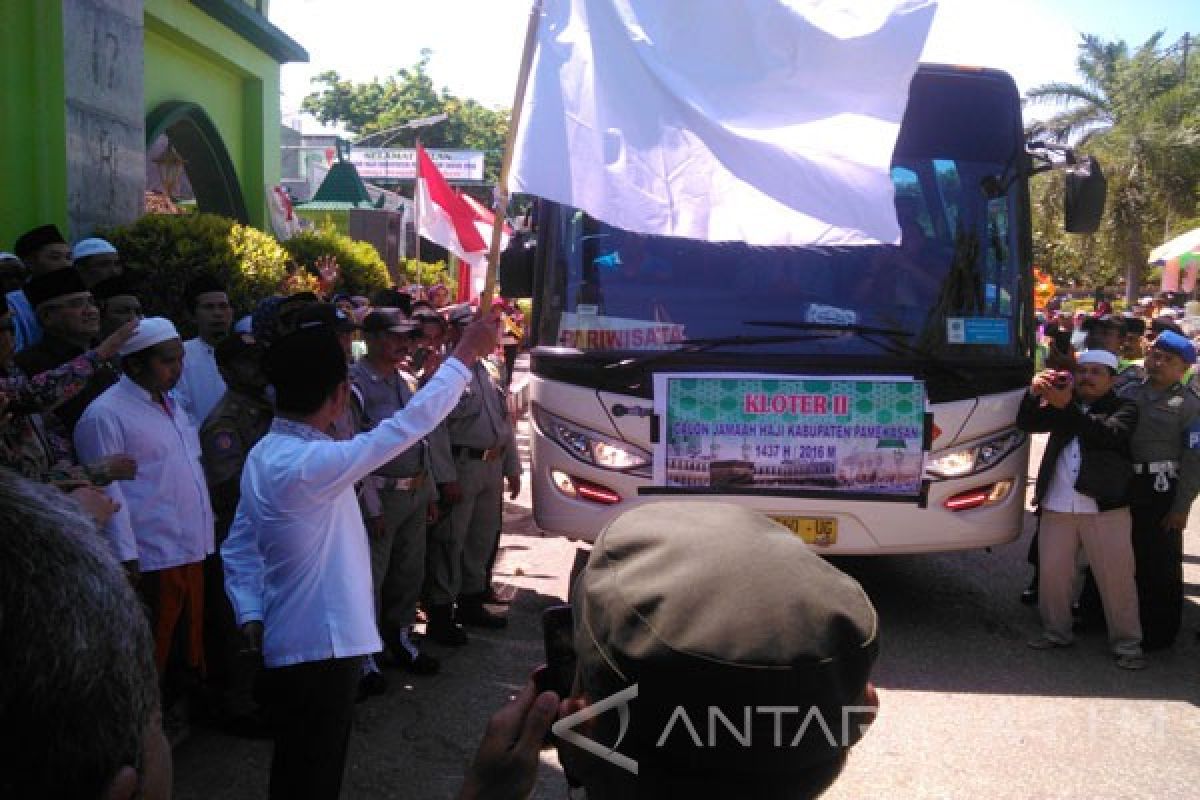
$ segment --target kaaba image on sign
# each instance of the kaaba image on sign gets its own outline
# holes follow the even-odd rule
[[[740,460],[719,460],[711,462],[709,473],[710,477],[710,487],[717,488],[747,487],[755,484],[755,462]]]

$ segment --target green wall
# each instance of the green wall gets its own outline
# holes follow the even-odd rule
[[[0,71],[5,85],[0,94],[0,139],[0,250],[10,250],[17,235],[37,225],[52,221],[66,232],[67,214],[66,126],[62,5],[58,2],[11,2],[3,0],[3,22],[0,26]]]
[[[268,227],[265,186],[280,181],[279,102],[279,65],[269,56],[186,0],[145,0],[144,102],[146,115],[165,101],[195,102],[204,108],[218,128],[236,170],[252,224]],[[0,155],[0,250],[9,250],[18,234],[41,223],[54,222],[67,232],[66,98],[62,3],[57,0],[3,0],[0,30],[0,74],[5,82],[0,101]]]
[[[268,55],[185,0],[145,0],[145,101],[147,114],[166,101],[195,102],[203,108],[219,130],[238,176],[252,224],[262,228],[268,225],[266,185],[280,182],[279,101],[279,65]]]

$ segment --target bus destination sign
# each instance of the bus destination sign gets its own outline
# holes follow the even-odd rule
[[[920,492],[925,463],[923,447],[926,403],[923,383],[907,377],[780,376],[737,373],[670,373],[655,375],[655,410],[662,422],[662,433],[654,454],[654,481],[657,486],[751,493],[757,490],[818,490],[916,497]]]

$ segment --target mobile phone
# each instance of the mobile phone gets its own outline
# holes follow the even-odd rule
[[[550,607],[543,611],[542,620],[546,662],[546,667],[535,672],[535,681],[539,693],[545,691],[554,691],[561,699],[569,696],[573,687],[576,669],[576,656],[574,646],[574,629],[572,608],[567,603]]]
[[[1054,333],[1053,338],[1055,348],[1059,353],[1068,354],[1072,351],[1071,338],[1071,331],[1059,329]]]

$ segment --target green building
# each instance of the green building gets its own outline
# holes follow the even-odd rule
[[[268,0],[0,0],[5,24],[0,26],[0,116],[0,249],[8,249],[18,233],[45,222],[58,223],[72,240],[82,237],[98,226],[131,221],[141,215],[150,190],[265,228],[269,225],[268,191],[280,181],[279,68],[282,63],[308,60],[306,50],[267,20]]]

